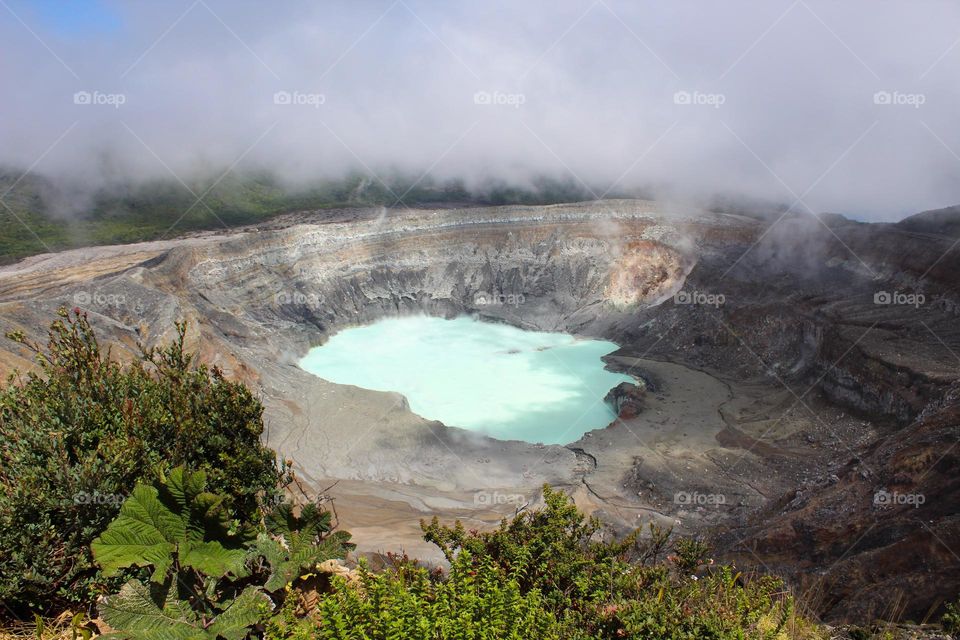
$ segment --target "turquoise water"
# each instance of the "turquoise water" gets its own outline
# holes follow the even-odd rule
[[[468,317],[447,320],[429,317],[407,317],[382,320],[370,325],[346,329],[332,336],[324,346],[314,348],[298,363],[304,370],[330,381],[375,390],[401,392],[408,400],[411,410],[425,418],[504,439],[560,444],[576,441],[588,430],[606,426],[615,418],[612,410],[602,399],[611,388],[631,377],[604,370],[600,357],[617,349],[617,345],[605,341],[578,339],[567,334],[526,331],[505,325],[480,322]]]

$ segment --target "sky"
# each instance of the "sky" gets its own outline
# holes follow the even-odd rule
[[[188,0],[157,3],[107,0],[0,0],[0,77],[6,90],[0,103],[0,164],[91,189],[131,180],[183,179],[249,169],[268,169],[296,185],[360,170],[381,177],[395,172],[465,180],[470,187],[496,180],[523,186],[539,176],[571,179],[597,195],[642,189],[663,199],[696,200],[718,193],[774,200],[802,212],[838,212],[868,220],[892,220],[922,210],[960,203],[960,3],[950,1],[832,0],[687,0],[680,2],[585,0],[463,2],[403,0],[300,1]]]

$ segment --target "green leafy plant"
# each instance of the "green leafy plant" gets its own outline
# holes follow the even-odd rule
[[[350,585],[342,580],[335,581],[333,593],[323,598],[316,613],[320,621],[315,636],[324,640],[357,639],[384,640],[398,638],[460,638],[526,640],[565,639],[564,630],[551,612],[544,608],[541,595],[537,589],[523,593],[518,575],[504,575],[493,562],[482,562],[474,568],[474,559],[465,552],[455,557],[447,579],[436,579],[424,568],[405,562],[386,573],[377,574],[361,568],[359,585]]]
[[[324,560],[343,557],[350,546],[345,532],[330,533],[330,515],[309,504],[298,517],[289,503],[281,504],[266,517],[270,528],[259,533],[248,523],[237,523],[226,508],[224,497],[205,491],[206,477],[203,472],[189,473],[179,466],[153,486],[139,484],[123,505],[118,516],[92,544],[93,554],[107,577],[135,567],[151,569],[150,584],[132,578],[117,594],[104,598],[98,607],[105,622],[123,636],[137,640],[174,640],[199,638],[241,640],[275,605],[268,592],[280,590],[297,580],[306,568]],[[261,570],[264,565],[270,567],[269,573]]]
[[[269,599],[254,587],[248,587],[232,598],[222,598],[216,605],[201,613],[193,609],[188,601],[179,599],[176,584],[148,585],[133,579],[125,585],[117,595],[110,598],[102,605],[104,621],[119,631],[119,636],[147,640],[175,640],[223,638],[227,640],[241,640],[249,634],[252,626],[258,623],[270,609]]]
[[[269,567],[269,576],[264,585],[266,591],[276,591],[295,581],[308,569],[330,559],[342,558],[345,549],[353,548],[349,542],[350,534],[342,531],[331,531],[331,513],[312,504],[304,505],[299,515],[295,515],[293,504],[282,503],[266,517],[266,531],[259,534],[254,548],[265,560]]]
[[[710,551],[709,546],[701,540],[688,538],[681,538],[676,541],[673,547],[675,554],[671,558],[675,565],[678,571],[684,574],[692,574],[697,572],[701,568],[712,563],[707,557]]]
[[[598,519],[585,517],[565,494],[544,486],[544,508],[521,513],[492,532],[469,532],[458,522],[452,527],[441,525],[436,518],[429,524],[421,523],[427,541],[435,543],[450,561],[461,552],[466,552],[478,565],[493,559],[504,572],[510,573],[522,566],[524,571],[516,576],[523,591],[544,588],[544,598],[557,609],[574,610],[589,607],[594,595],[609,586],[612,581],[632,580],[627,574],[612,575],[615,566],[633,572],[639,567],[624,562],[633,555],[643,553],[646,547],[640,540],[640,532],[636,531],[622,539],[604,542],[600,539],[602,526]]]
[[[1,610],[27,615],[32,609],[52,613],[73,603],[86,603],[109,588],[93,564],[88,545],[116,515],[133,485],[181,465],[206,472],[211,489],[225,495],[230,507],[245,521],[259,521],[262,505],[273,500],[287,475],[272,451],[261,444],[263,407],[244,385],[226,380],[220,370],[203,366],[185,348],[186,325],[177,325],[177,338],[164,348],[146,349],[131,363],[123,364],[100,346],[86,315],[61,309],[45,346],[32,343],[22,334],[9,335],[34,355],[37,367],[33,372],[13,375],[0,393],[0,596]]]
[[[221,497],[205,491],[206,477],[204,472],[187,473],[179,466],[170,475],[155,486],[139,484],[124,503],[118,516],[91,545],[96,560],[107,576],[118,575],[122,569],[136,566],[153,567],[152,581],[161,583],[170,569],[179,572],[193,570],[198,573],[216,577],[227,576],[244,577],[249,574],[245,567],[246,555],[244,543],[249,541],[249,530],[233,531]]]

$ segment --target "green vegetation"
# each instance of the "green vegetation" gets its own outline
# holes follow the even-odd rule
[[[252,224],[284,212],[362,204],[363,197],[352,191],[363,185],[359,179],[322,183],[309,190],[291,192],[268,176],[252,174],[238,177],[228,176],[218,182],[214,179],[198,180],[186,186],[174,181],[159,181],[108,188],[87,197],[72,196],[60,193],[55,185],[40,177],[28,176],[16,183],[13,175],[0,176],[0,194],[13,187],[3,200],[7,207],[0,207],[0,217],[4,230],[0,237],[0,263],[11,262],[26,256],[46,251],[105,244],[125,243],[174,237],[191,232]],[[56,203],[71,202],[70,208]]]
[[[824,638],[823,632],[794,613],[793,601],[779,581],[766,577],[748,579],[727,567],[707,570],[708,560],[688,553],[704,551],[702,544],[671,543],[670,532],[651,527],[646,539],[636,533],[621,540],[599,541],[600,523],[584,517],[564,494],[544,487],[544,508],[520,514],[490,533],[468,532],[458,523],[449,528],[435,521],[423,525],[425,538],[437,544],[450,561],[449,570],[429,569],[404,556],[388,556],[390,563],[384,571],[374,572],[363,562],[349,579],[337,576],[319,593],[308,594],[294,584],[278,608],[266,614],[260,624],[267,640],[490,639],[557,640],[623,638],[675,639]],[[700,576],[692,576],[685,570],[695,566]]]
[[[181,466],[152,486],[140,483],[123,505],[119,515],[92,544],[93,554],[107,576],[117,575],[132,567],[153,567],[150,585],[131,578],[117,594],[105,598],[98,607],[105,623],[125,637],[136,640],[177,639],[241,640],[251,633],[252,627],[268,616],[277,603],[282,603],[286,595],[284,589],[321,561],[344,557],[349,549],[349,535],[341,532],[330,533],[330,515],[309,504],[298,517],[286,502],[267,515],[265,527],[234,520],[226,508],[226,497],[205,492],[206,478],[202,472],[188,473]]]
[[[471,204],[543,204],[592,199],[587,190],[569,181],[540,180],[523,189],[498,184],[470,193],[459,180],[437,183],[429,178],[418,181],[404,176],[390,176],[385,181],[357,174],[340,179],[319,181],[294,189],[263,173],[232,174],[196,180],[187,185],[171,180],[107,187],[90,196],[63,193],[56,185],[38,176],[0,172],[0,226],[0,264],[13,262],[27,256],[52,250],[170,238],[196,231],[215,230],[259,223],[283,213],[298,211],[320,211],[337,208],[380,206],[397,207],[448,203]],[[59,205],[70,201],[71,207]]]
[[[274,499],[286,471],[277,466],[274,453],[261,444],[262,406],[243,385],[225,380],[221,371],[196,364],[184,348],[185,326],[178,326],[178,338],[166,348],[145,350],[137,360],[125,367],[101,349],[85,315],[60,310],[60,318],[51,325],[47,347],[28,343],[22,335],[9,336],[34,352],[38,371],[12,377],[0,394],[0,602],[15,612],[46,611],[74,602],[87,602],[106,588],[104,577],[96,572],[88,545],[118,513],[122,500],[139,481],[154,478],[181,464],[206,473],[211,489],[228,496],[229,507],[244,521],[257,521],[261,503]]]
[[[316,622],[300,629],[300,635],[323,639],[448,638],[530,639],[562,638],[562,629],[538,591],[523,592],[517,576],[506,576],[491,562],[481,563],[478,569],[473,569],[473,558],[465,553],[455,559],[447,577],[431,576],[426,569],[407,564],[380,575],[361,569],[361,583],[354,587],[341,580],[335,582],[332,593],[321,600]],[[277,633],[276,638],[287,637]]]
[[[426,539],[437,544],[450,561],[449,573],[430,572],[402,558],[390,570],[377,574],[361,568],[359,586],[337,580],[333,594],[322,598],[314,637],[329,639],[366,638],[546,638],[569,639],[612,638],[649,638],[653,639],[817,637],[793,614],[793,602],[778,580],[763,577],[748,580],[727,567],[705,572],[699,577],[690,576],[690,568],[704,569],[708,561],[697,555],[706,549],[700,544],[673,544],[674,554],[665,563],[661,556],[670,550],[670,533],[651,526],[649,538],[642,539],[638,531],[621,540],[601,541],[601,523],[580,513],[566,495],[544,487],[544,508],[520,514],[490,533],[467,532],[460,523],[448,528],[435,521],[423,525]]]

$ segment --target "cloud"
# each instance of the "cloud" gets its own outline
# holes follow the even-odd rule
[[[4,50],[0,78],[7,89],[0,111],[0,162],[90,187],[124,180],[220,173],[228,168],[266,168],[297,183],[357,170],[464,178],[470,185],[494,178],[522,183],[537,175],[574,177],[600,195],[609,189],[651,189],[692,198],[720,191],[796,204],[796,210],[839,211],[867,219],[893,219],[918,210],[960,202],[960,132],[957,128],[960,6],[950,2],[901,3],[870,0],[640,3],[613,0],[537,2],[289,2],[269,4],[239,0],[199,0],[192,3],[98,3],[106,29],[89,10],[73,24],[69,15],[50,16],[19,0],[0,24]]]

